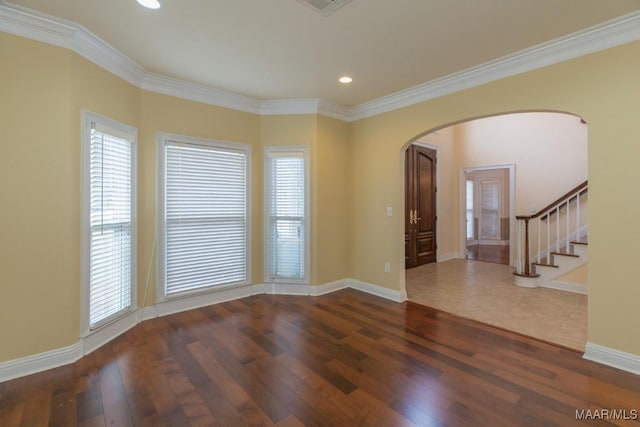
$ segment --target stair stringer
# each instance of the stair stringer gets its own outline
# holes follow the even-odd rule
[[[524,287],[545,287],[580,293],[587,293],[586,286],[579,284],[570,284],[554,280],[584,265],[588,262],[588,245],[571,243],[570,248],[569,255],[555,254],[550,254],[550,264],[555,266],[537,265],[532,265],[533,273],[538,277],[533,277],[515,276],[514,283],[519,286]]]

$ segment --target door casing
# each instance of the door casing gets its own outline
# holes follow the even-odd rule
[[[437,150],[420,144],[413,144],[405,151],[405,268],[410,268],[437,261],[437,238],[438,234],[437,225]]]

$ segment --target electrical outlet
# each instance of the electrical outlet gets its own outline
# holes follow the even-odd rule
[[[384,265],[384,271],[385,273],[389,273],[391,270],[391,266],[389,262],[385,262]]]
[[[389,218],[390,217],[393,215],[393,211],[392,207],[387,207],[386,210],[386,214]]]

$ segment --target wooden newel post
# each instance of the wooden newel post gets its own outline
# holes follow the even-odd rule
[[[525,227],[524,256],[524,275],[526,276],[530,276],[529,252],[529,218],[524,218],[525,223]]]

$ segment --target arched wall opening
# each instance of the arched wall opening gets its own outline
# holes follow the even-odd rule
[[[587,335],[587,296],[576,296],[576,301],[551,313],[536,310],[537,299],[549,297],[547,289],[531,298],[530,308],[511,293],[515,288],[512,272],[516,264],[516,247],[521,244],[516,238],[516,215],[533,214],[588,179],[588,131],[586,122],[575,114],[551,111],[520,111],[493,115],[461,121],[426,131],[403,144],[400,151],[404,178],[400,186],[405,196],[405,249],[404,290],[412,301],[584,351]],[[427,262],[416,264],[414,254],[428,246],[420,242],[420,230],[429,227],[415,222],[415,218],[423,219],[427,215],[414,208],[425,204],[409,200],[416,197],[422,200],[435,199],[437,220],[434,225],[437,246],[434,264]],[[419,175],[417,180],[411,177],[417,168],[410,159],[425,148],[437,158],[436,183],[438,190],[434,195],[416,196],[415,181],[430,181]],[[486,192],[485,183],[495,184],[496,190],[487,204],[477,192]],[[486,257],[469,256],[471,247],[477,253],[499,253],[505,260]],[[571,280],[584,281],[584,287],[577,291],[586,291],[586,264],[583,274],[573,274]],[[473,203],[467,197],[468,183],[472,183]],[[547,327],[535,329],[543,318],[548,322]],[[584,203],[582,215],[587,219],[588,203]],[[491,290],[492,296],[488,299],[479,293]],[[536,318],[533,327],[526,322],[532,317]],[[486,262],[506,265],[488,267]],[[495,307],[508,308],[508,315]],[[495,276],[486,280],[488,270]],[[499,316],[493,317],[489,312],[498,312]],[[566,289],[577,290],[577,285]],[[407,206],[412,206],[409,216]]]
[[[437,187],[436,200],[438,221],[436,226],[437,262],[455,258],[465,258],[464,187],[461,183],[463,171],[474,169],[509,168],[513,180],[508,202],[510,206],[502,211],[502,236],[508,234],[512,261],[514,243],[510,230],[514,230],[513,216],[528,214],[542,207],[588,178],[587,156],[588,146],[586,122],[579,116],[568,112],[529,110],[525,111],[507,112],[461,120],[429,129],[412,138],[401,146],[400,155],[402,177],[399,187],[404,195],[406,177],[405,152],[412,145],[416,144],[433,148],[437,153]],[[409,218],[406,210],[403,218]]]

